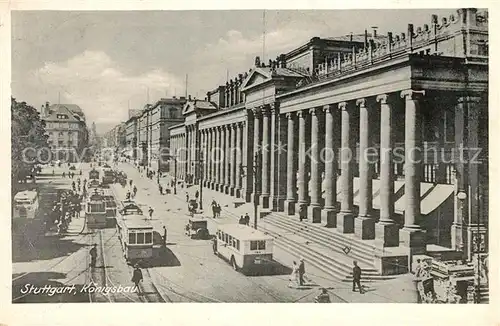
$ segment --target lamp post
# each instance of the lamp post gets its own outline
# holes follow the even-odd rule
[[[203,174],[203,170],[202,165],[204,162],[203,152],[200,152],[200,158],[199,158],[197,166],[199,175],[200,175],[199,182],[200,199],[199,197],[200,204],[200,210],[203,210],[203,179],[204,175]]]
[[[257,201],[258,197],[257,191],[258,181],[257,181],[260,177],[259,168],[260,166],[259,161],[259,157],[260,153],[256,152],[254,156],[253,164],[254,190],[254,229],[257,229],[258,213],[258,205]]]

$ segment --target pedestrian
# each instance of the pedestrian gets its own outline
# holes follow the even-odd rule
[[[322,288],[321,291],[321,293],[317,296],[315,298],[315,302],[318,303],[330,303],[330,297],[328,293],[326,288]]]
[[[246,213],[244,217],[245,225],[249,226],[249,224],[250,218],[248,213]]]
[[[94,268],[96,267],[97,249],[97,244],[93,244],[92,248],[91,248],[89,253],[91,258],[91,262],[90,265],[93,269]]]
[[[161,184],[159,186],[159,191],[160,195],[163,195],[163,188]]]
[[[215,219],[217,215],[217,208],[216,204],[212,204],[213,218]]]
[[[137,188],[134,184],[133,190],[134,198],[136,196],[137,192]]]
[[[299,279],[299,283],[301,286],[304,285],[305,281],[304,280],[305,268],[304,259],[302,258],[300,258],[299,269],[298,268]]]
[[[65,172],[63,172],[62,175],[63,178],[65,178]]]
[[[212,244],[213,252],[216,256],[217,254],[217,238],[215,237],[212,238]]]
[[[299,279],[298,274],[299,268],[296,262],[297,261],[293,261],[292,267],[292,271],[289,277],[289,282],[288,287],[293,288],[291,287],[296,288],[300,285],[299,283]]]
[[[54,177],[55,173],[54,168],[52,171],[52,174]]]
[[[165,226],[163,226],[163,246],[166,247],[167,239],[167,230]]]
[[[306,206],[302,204],[299,207],[299,219],[301,223],[305,218],[306,220]]]
[[[132,187],[133,181],[134,180],[130,179],[129,182],[130,187]]]
[[[139,284],[143,279],[143,277],[142,272],[139,267],[138,264],[135,264],[133,274],[133,276],[131,280],[135,285],[138,289],[139,286]]]
[[[189,202],[189,195],[187,191],[186,193],[186,202],[190,203]]]
[[[151,220],[152,218],[152,216],[154,211],[152,207],[149,207],[149,216]]]
[[[195,198],[198,199],[199,197],[199,193],[200,195],[199,190],[197,190],[195,194]]]
[[[357,285],[361,294],[365,293],[364,292],[360,282],[361,278],[361,268],[358,266],[357,261],[353,261],[353,266],[354,264],[353,271],[353,286],[352,291],[355,292],[356,285]]]
[[[242,215],[239,220],[239,224],[246,225],[246,222],[243,216],[244,215]]]

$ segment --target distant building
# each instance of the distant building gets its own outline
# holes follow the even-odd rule
[[[88,145],[88,132],[84,114],[82,110],[79,106],[72,104],[59,104],[51,105],[48,101],[41,109],[42,113],[41,118],[45,123],[45,127],[48,137],[48,143],[51,149],[53,159],[62,161],[77,162],[79,158],[83,160],[83,156],[87,154],[86,149]]]

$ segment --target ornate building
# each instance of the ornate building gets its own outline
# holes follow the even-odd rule
[[[362,256],[361,248],[371,248],[371,259],[381,273],[390,273],[393,265],[410,266],[412,255],[431,253],[442,255],[461,254],[470,259],[475,249],[487,251],[488,195],[488,13],[471,9],[461,9],[447,19],[433,16],[429,24],[416,28],[410,23],[406,33],[381,36],[376,33],[325,39],[316,38],[264,65],[256,58],[255,67],[208,94],[208,101],[217,109],[206,109],[203,114],[186,115],[186,123],[171,128],[171,151],[183,162],[176,171],[179,179],[190,173],[195,175],[195,183],[203,174],[203,185],[248,202],[256,198],[262,211],[276,212],[283,219],[299,214],[310,221],[335,229],[339,239],[353,240],[352,257]],[[201,173],[189,169],[195,162],[201,162]]]

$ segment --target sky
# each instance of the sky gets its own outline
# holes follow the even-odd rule
[[[77,104],[83,109],[89,122],[95,122],[99,132],[103,132],[128,118],[128,109],[140,109],[148,102],[153,103],[162,97],[183,96],[186,91],[186,73],[188,77],[188,94],[198,98],[204,98],[207,92],[226,82],[227,74],[231,78],[250,69],[256,56],[264,57],[265,62],[308,42],[313,36],[326,37],[363,33],[377,25],[379,34],[407,32],[407,23],[413,23],[416,28],[430,23],[432,13],[447,18],[455,9],[399,10],[265,10],[265,16],[263,10],[214,11],[12,11],[12,94],[17,100],[26,102],[39,109],[44,102]],[[265,48],[262,40],[265,29]]]

